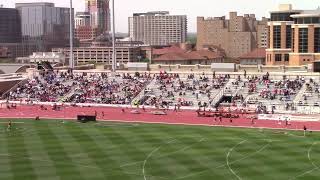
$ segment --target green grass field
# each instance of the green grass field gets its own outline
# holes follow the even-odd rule
[[[317,144],[320,134],[314,133],[303,137],[301,132],[280,132],[269,130],[261,130],[207,127],[178,126],[108,123],[92,123],[82,124],[74,122],[48,121],[16,120],[11,130],[7,131],[4,119],[0,125],[0,179],[7,180],[14,179],[18,180],[37,179],[53,180],[58,179],[73,180],[94,179],[127,180],[179,180],[244,179],[259,180],[320,179],[320,143]]]

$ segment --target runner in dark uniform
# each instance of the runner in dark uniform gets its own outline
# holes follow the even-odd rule
[[[7,131],[10,131],[12,127],[12,121],[10,119],[7,126]]]

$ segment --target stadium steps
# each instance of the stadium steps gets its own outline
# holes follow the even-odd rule
[[[305,82],[300,90],[295,97],[293,101],[294,104],[298,104],[300,100],[301,101],[302,101],[303,95],[306,91],[307,89],[307,82]]]
[[[134,102],[139,101],[140,103],[138,104],[144,104],[148,99],[147,97],[147,99],[144,97],[150,94],[144,92],[146,91],[144,90],[149,89],[153,89],[153,87],[155,87],[157,83],[155,78],[153,79],[147,84],[146,84],[145,88],[143,88],[139,94],[135,97],[133,99],[131,102],[131,104]]]
[[[74,89],[70,89],[72,90],[64,96],[58,101],[60,102],[64,102],[68,99],[72,97],[75,93],[75,88],[72,88]]]
[[[228,95],[230,95],[230,93],[227,93],[225,92],[227,88],[231,87],[232,86],[232,82],[236,81],[234,80],[229,79],[227,83],[225,83],[225,84],[216,95],[213,100],[211,104],[211,106],[217,106],[215,107],[219,106],[219,103],[223,97],[223,96]],[[231,93],[232,95],[232,92]]]

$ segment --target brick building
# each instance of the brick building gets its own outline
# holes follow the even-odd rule
[[[320,8],[313,10],[293,10],[291,4],[284,4],[279,6],[279,10],[271,12],[271,20],[268,24],[270,33],[270,45],[266,53],[266,65],[282,65],[297,66],[309,64],[316,60],[320,60]]]
[[[212,46],[216,46],[222,48],[226,53],[227,57],[233,58],[237,58],[244,54],[250,52],[254,49],[259,48],[266,48],[268,44],[267,37],[268,30],[267,27],[268,18],[262,18],[262,20],[257,20],[254,14],[246,14],[243,16],[238,16],[236,12],[230,12],[229,15],[230,18],[227,20],[225,16],[221,17],[208,18],[200,17],[197,18],[197,48],[198,50]]]
[[[81,41],[84,40],[90,40],[94,39],[97,35],[97,30],[91,26],[91,16],[89,12],[77,12],[75,18],[75,38]]]

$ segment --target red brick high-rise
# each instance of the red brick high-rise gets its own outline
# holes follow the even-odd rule
[[[111,22],[110,13],[109,0],[85,0],[86,6],[86,11],[89,12],[89,13],[91,17],[91,25],[93,28],[97,28],[99,34],[100,33],[109,32],[111,28],[111,25],[110,20]]]
[[[81,12],[77,13],[75,20],[76,24],[75,33],[76,38],[80,40],[81,41],[93,40],[97,37],[102,34],[108,34],[111,28],[110,9],[109,4],[109,0],[85,0],[85,12]]]

